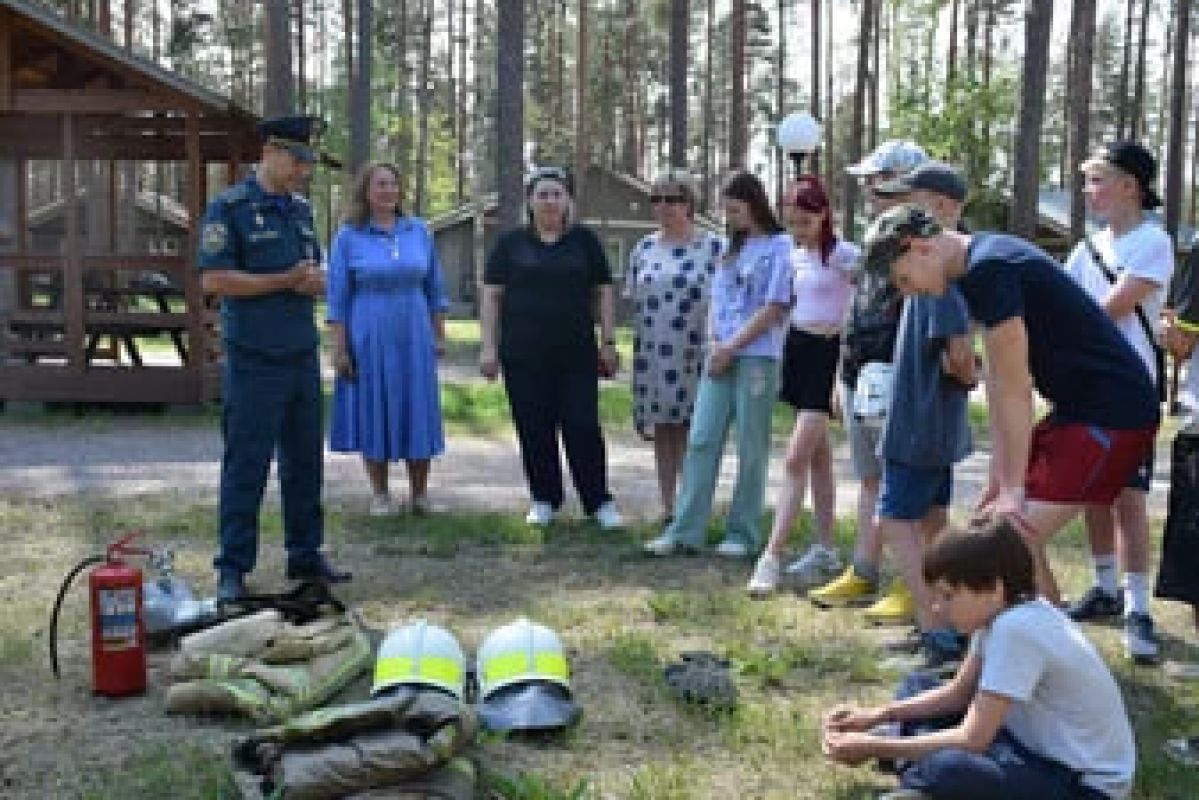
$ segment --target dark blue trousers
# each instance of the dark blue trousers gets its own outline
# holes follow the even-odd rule
[[[251,572],[256,564],[259,529],[259,510],[272,458],[277,454],[286,548],[288,563],[301,568],[317,559],[323,538],[323,515],[321,499],[323,456],[322,401],[318,357],[315,350],[287,356],[270,356],[227,344],[224,369],[222,426],[224,442],[219,500],[220,550],[213,563],[219,571]]]
[[[981,754],[959,749],[944,749],[914,762],[900,764],[900,780],[904,787],[921,791],[936,800],[1109,800],[1103,792],[1079,784],[1079,774],[1065,765],[1031,752],[1017,741],[1005,728],[1001,728],[991,745]],[[904,678],[896,693],[896,699],[905,699],[933,688],[941,682],[930,673],[915,671]],[[959,719],[937,719],[903,723],[900,727],[900,735],[912,735],[948,727],[958,723]]]

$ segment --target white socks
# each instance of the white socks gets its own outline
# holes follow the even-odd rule
[[[1118,581],[1118,574],[1115,555],[1092,556],[1093,561],[1096,585],[1110,596],[1116,596],[1119,590]]]
[[[1149,588],[1149,575],[1145,573],[1125,573],[1125,614],[1135,613],[1150,614]]]

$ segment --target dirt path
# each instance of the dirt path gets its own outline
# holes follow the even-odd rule
[[[46,420],[0,414],[0,493],[46,497],[94,493],[116,498],[163,492],[180,492],[196,503],[215,501],[222,445],[217,425],[191,418],[173,426],[169,417],[106,417],[100,420],[55,418]],[[515,441],[510,435],[488,438],[456,435],[448,438],[447,452],[434,463],[431,492],[435,502],[450,509],[519,511],[527,505],[527,494]],[[657,514],[657,488],[650,446],[620,432],[609,432],[610,484],[619,504],[630,518],[651,519]],[[358,459],[352,456],[328,453],[326,460],[326,501],[335,508],[367,503],[368,490]],[[955,471],[955,502],[963,506],[977,494],[985,477],[986,453],[975,453]],[[857,488],[850,475],[847,448],[842,443],[835,451],[839,514],[852,514]],[[1150,499],[1152,514],[1164,514],[1168,454],[1159,446],[1157,477]],[[783,476],[781,458],[784,442],[776,441],[767,497],[772,504]],[[735,472],[735,459],[729,457],[723,465],[720,496],[725,498]],[[272,479],[268,500],[274,502],[278,496]]]

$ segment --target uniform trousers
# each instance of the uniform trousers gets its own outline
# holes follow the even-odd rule
[[[289,565],[300,570],[316,564],[323,538],[323,516],[321,496],[323,459],[322,398],[318,358],[316,349],[293,354],[271,355],[226,343],[224,372],[222,429],[224,442],[219,503],[220,549],[213,563],[219,571],[252,572],[257,558],[260,506],[273,455],[277,455],[286,549]]]

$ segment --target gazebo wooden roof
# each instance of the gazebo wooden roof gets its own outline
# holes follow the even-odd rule
[[[233,181],[241,165],[257,157],[260,145],[254,113],[119,46],[36,3],[0,0],[0,159],[16,161],[15,252],[0,252],[0,272],[13,271],[17,300],[7,312],[0,311],[0,400],[200,402],[219,395],[214,313],[206,307],[193,264],[198,226],[190,225],[188,251],[177,256],[117,252],[115,163],[135,161],[178,162],[184,165],[187,210],[191,221],[201,217],[208,193],[207,164],[226,163],[225,181]],[[56,160],[62,165],[58,197],[76,197],[79,162],[107,163],[110,234],[101,253],[81,242],[78,204],[65,203],[66,230],[60,253],[33,253],[29,249],[27,163],[32,160]],[[142,365],[134,339],[170,333],[179,357],[177,366]],[[104,364],[96,356],[96,342],[104,336],[126,344],[132,365],[117,355]],[[143,287],[157,287],[153,296],[138,296]],[[154,280],[130,280],[147,274]]]

